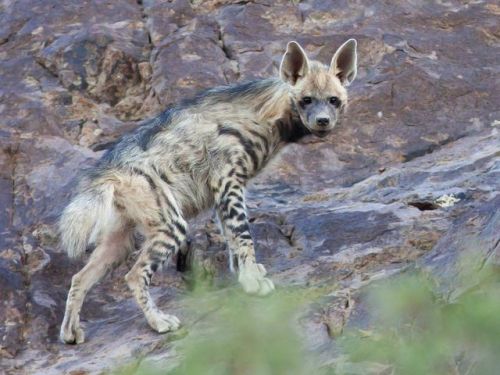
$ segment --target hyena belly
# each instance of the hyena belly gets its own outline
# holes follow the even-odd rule
[[[208,183],[211,172],[211,167],[209,150],[204,142],[200,139],[188,139],[187,140],[171,141],[172,143],[168,145],[163,144],[154,145],[149,154],[146,158],[147,162],[152,166],[153,173],[160,176],[161,182],[161,186],[170,190],[173,195],[183,217],[187,219],[194,216],[213,205],[213,194]]]

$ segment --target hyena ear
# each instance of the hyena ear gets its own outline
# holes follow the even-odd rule
[[[283,80],[291,85],[294,85],[301,79],[306,75],[309,69],[309,62],[307,57],[304,51],[300,45],[296,41],[292,41],[287,44],[287,49],[282,59],[280,67],[280,75]]]
[[[349,86],[355,78],[357,73],[357,41],[354,39],[350,39],[340,46],[333,56],[329,70],[332,74],[336,75],[344,86]]]

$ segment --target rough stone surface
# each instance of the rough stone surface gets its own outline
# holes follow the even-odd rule
[[[471,286],[459,283],[456,268],[463,253],[476,259],[480,268],[488,263],[499,265],[500,111],[500,50],[499,7],[494,1],[400,2],[358,1],[224,1],[84,1],[21,1],[0,3],[0,322],[0,372],[19,374],[99,373],[136,357],[177,359],[176,344],[183,336],[159,336],[148,328],[121,279],[127,268],[123,266],[91,292],[81,314],[89,342],[77,347],[65,346],[56,341],[71,276],[83,263],[70,262],[58,246],[53,223],[72,193],[73,179],[80,169],[96,160],[107,146],[135,124],[135,120],[152,116],[165,106],[206,87],[275,74],[287,40],[299,40],[311,56],[328,63],[335,49],[350,36],[359,39],[359,76],[350,89],[351,99],[348,117],[326,140],[308,139],[285,150],[281,158],[249,186],[248,202],[259,261],[265,264],[279,287],[295,285],[330,289],[319,306],[313,306],[302,322],[309,347],[327,354],[345,325],[367,325],[369,313],[363,305],[363,286],[415,266],[427,271],[443,294],[452,299]],[[207,214],[191,223],[192,253],[221,287],[227,284],[226,259],[221,238]],[[153,289],[161,307],[177,313],[194,333],[204,314],[192,315],[182,298],[187,286],[182,277],[171,268],[155,276]]]

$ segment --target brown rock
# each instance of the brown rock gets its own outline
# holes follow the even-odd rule
[[[416,263],[428,272],[444,295],[456,296],[473,284],[459,284],[455,265],[462,254],[472,253],[471,241],[483,244],[474,254],[479,263],[498,262],[498,190],[498,120],[498,8],[491,1],[472,3],[450,1],[436,4],[414,2],[306,1],[152,1],[90,2],[45,0],[40,2],[21,0],[0,8],[0,216],[0,319],[8,323],[0,326],[0,373],[100,373],[132,359],[160,352],[174,362],[178,359],[173,343],[150,331],[123,283],[124,266],[90,293],[82,314],[89,342],[78,348],[59,345],[57,336],[71,275],[82,266],[82,262],[70,262],[58,247],[54,221],[72,193],[74,178],[84,166],[91,165],[116,138],[136,125],[132,120],[148,117],[202,88],[276,74],[287,40],[299,40],[312,57],[328,63],[337,46],[351,36],[359,41],[359,73],[352,87],[348,116],[326,140],[309,139],[289,147],[273,165],[249,186],[248,202],[259,261],[265,264],[278,287],[291,285],[347,291],[355,303],[348,313],[330,294],[317,307],[320,314],[303,321],[308,346],[320,352],[327,363],[339,353],[324,324],[335,334],[345,324],[362,327],[371,314],[363,303],[363,287],[371,281],[391,276]],[[215,287],[227,285],[235,280],[228,272],[223,241],[208,215],[191,222],[192,254]],[[203,318],[190,310],[178,295],[187,287],[172,266],[155,277],[153,290],[162,308],[175,311],[188,325]],[[373,373],[388,371],[375,365]],[[352,373],[368,370],[351,368]]]

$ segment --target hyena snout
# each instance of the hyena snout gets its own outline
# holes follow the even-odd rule
[[[321,128],[325,128],[329,126],[330,122],[330,118],[328,117],[317,117],[316,119],[316,123],[317,127]]]
[[[325,114],[321,114],[314,118],[313,125],[310,129],[313,134],[321,138],[329,134],[333,129],[337,120],[331,116]]]

